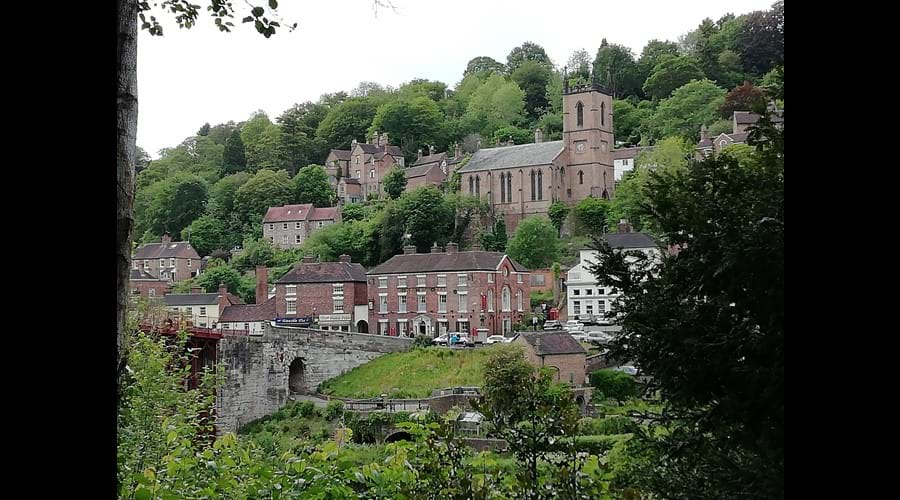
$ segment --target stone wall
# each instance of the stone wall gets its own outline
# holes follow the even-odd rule
[[[289,382],[304,392],[312,393],[320,383],[339,375],[384,354],[408,350],[413,339],[341,332],[324,332],[310,329],[273,327],[266,323],[264,335],[257,337],[225,337],[219,343],[219,361],[224,365],[225,379],[218,392],[217,403],[217,432],[236,431],[240,426],[276,411],[287,403],[289,394]]]

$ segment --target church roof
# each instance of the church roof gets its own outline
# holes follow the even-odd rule
[[[550,164],[563,150],[563,141],[554,141],[494,148],[482,149],[474,153],[466,166],[462,168],[459,172],[470,172]]]

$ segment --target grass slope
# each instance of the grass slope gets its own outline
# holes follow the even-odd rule
[[[375,397],[385,394],[395,398],[418,398],[430,396],[433,390],[458,386],[481,386],[483,382],[482,371],[482,364],[492,349],[492,345],[476,349],[454,349],[438,348],[416,349],[408,352],[388,354],[375,359],[323,384],[322,391],[326,394],[342,397],[361,398]]]

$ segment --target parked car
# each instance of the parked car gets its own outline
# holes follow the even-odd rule
[[[485,342],[487,344],[501,343],[505,343],[509,341],[507,338],[502,335],[492,335],[488,337],[487,338]]]
[[[594,323],[598,325],[611,325],[614,323],[613,319],[609,318],[606,317],[606,314],[597,314],[599,315],[594,315]]]
[[[609,343],[613,339],[612,335],[607,332],[597,331],[591,331],[587,333],[587,341],[594,344],[601,345]]]
[[[543,327],[544,330],[557,330],[562,328],[562,326],[558,320],[548,320],[544,322]]]
[[[583,330],[575,330],[573,329],[568,332],[575,340],[579,342],[583,342],[588,340],[588,333]]]
[[[625,365],[613,368],[613,370],[618,371],[620,371],[633,376],[637,375],[638,371],[634,366],[630,365]]]
[[[573,329],[582,330],[584,329],[584,324],[576,320],[568,320],[563,327],[564,330],[569,331]]]
[[[594,323],[594,316],[590,314],[581,314],[577,315],[577,320],[585,325],[589,325]]]
[[[449,337],[446,333],[432,339],[432,342],[437,345],[447,345],[449,341]]]

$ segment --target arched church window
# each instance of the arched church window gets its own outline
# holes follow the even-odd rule
[[[532,201],[536,200],[536,178],[535,173],[533,170],[530,172],[531,190],[531,199]]]
[[[480,197],[480,178],[481,177],[477,176],[475,178],[475,194]]]
[[[605,108],[605,103],[601,103],[600,111],[601,119],[601,125],[605,125],[605,113],[606,115]]]
[[[579,171],[578,174],[579,180],[579,184],[583,184],[583,179],[584,175],[583,171]]]
[[[542,176],[542,171],[538,169],[537,178],[537,199],[542,201],[543,197]]]
[[[500,179],[501,196],[500,199],[501,203],[505,203],[506,201],[506,184],[505,180],[506,174],[502,173],[501,172]]]
[[[583,105],[580,101],[576,104],[577,124],[579,126],[583,126]]]
[[[474,194],[474,179],[475,178],[471,177],[469,179],[469,193],[470,195]]]

